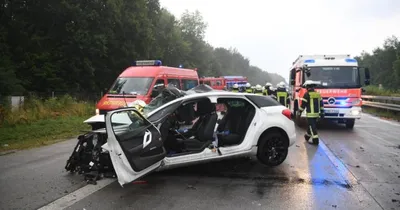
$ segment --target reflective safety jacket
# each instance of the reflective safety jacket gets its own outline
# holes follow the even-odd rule
[[[271,90],[269,86],[265,86],[264,88],[265,88],[263,92],[263,96],[264,95],[268,96],[273,95],[273,91]]]
[[[233,88],[232,91],[233,92],[238,93],[239,91],[239,89],[237,89]]]
[[[253,90],[250,88],[246,88],[246,93],[253,93]]]
[[[321,97],[320,93],[313,91],[315,90],[311,90],[307,92],[306,92],[301,100],[302,100],[302,105],[301,103],[300,111],[304,111],[302,110],[306,109],[306,117],[309,118],[319,118],[321,113],[323,113],[324,108],[323,103],[322,97]]]
[[[286,107],[289,107],[290,101],[288,92],[285,90],[280,90],[278,89],[276,93],[277,101],[281,104]]]
[[[255,88],[254,93],[258,95],[263,95],[263,91],[262,90],[258,90],[256,89]]]

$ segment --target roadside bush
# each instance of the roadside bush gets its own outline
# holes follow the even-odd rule
[[[0,110],[2,113],[3,119],[0,118],[0,125],[8,125],[10,126],[20,124],[25,124],[37,121],[43,119],[48,119],[60,117],[83,116],[89,116],[94,114],[94,109],[95,105],[92,103],[82,102],[75,99],[68,95],[63,95],[65,96],[46,99],[41,99],[34,96],[30,96],[26,98],[22,107],[17,110],[11,111],[10,108]]]
[[[370,85],[372,86],[363,87],[367,91],[363,94],[368,95],[385,96],[399,96],[400,98],[400,90],[395,90],[383,89],[379,89],[379,87]]]

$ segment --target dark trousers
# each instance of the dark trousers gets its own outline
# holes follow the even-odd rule
[[[317,127],[316,129],[317,118],[307,118],[308,125],[306,137],[306,140],[312,139],[316,139],[320,138],[318,136]]]

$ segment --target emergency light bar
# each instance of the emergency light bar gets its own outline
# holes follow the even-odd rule
[[[315,63],[315,60],[313,59],[307,59],[309,60],[305,60],[304,63]]]
[[[348,58],[344,60],[347,62],[352,62],[356,63],[358,61],[355,59]]]
[[[140,61],[135,61],[133,65],[134,66],[161,66],[162,64],[163,63],[159,60],[138,60]]]

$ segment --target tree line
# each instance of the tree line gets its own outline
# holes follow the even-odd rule
[[[394,36],[385,39],[383,46],[378,48],[374,49],[372,53],[362,52],[361,55],[356,57],[359,63],[359,66],[366,67],[370,68],[371,80],[371,85],[377,85],[382,84],[383,87],[387,89],[397,90],[400,89],[400,42],[398,38]]]
[[[184,68],[198,68],[199,76],[246,75],[252,83],[264,84],[268,81],[275,84],[285,79],[279,75],[269,73],[249,64],[249,59],[245,57],[235,49],[215,48],[204,40],[204,36],[207,25],[198,11],[192,12],[186,11],[179,19],[160,6],[159,0],[61,0],[57,1],[49,0],[2,0],[0,4],[0,95],[23,94],[27,92],[43,92],[56,91],[73,93],[84,91],[88,92],[100,91],[108,88],[119,74],[135,60],[159,59],[163,61],[163,65],[174,66],[183,65]]]

